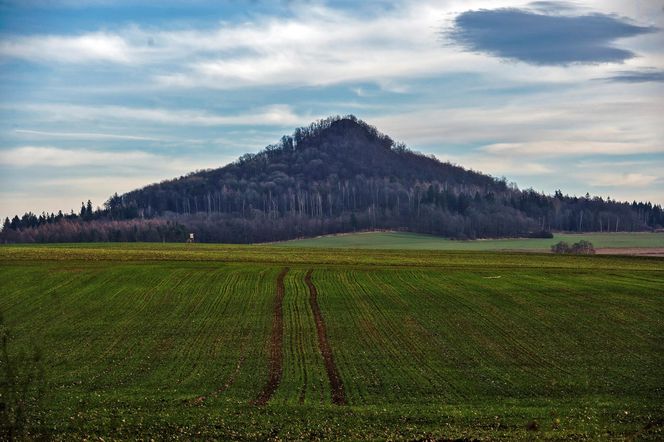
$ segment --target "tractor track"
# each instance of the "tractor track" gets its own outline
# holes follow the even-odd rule
[[[327,337],[326,326],[317,300],[318,292],[311,278],[313,270],[309,269],[305,276],[305,282],[309,289],[310,295],[310,304],[315,320],[318,338],[319,349],[323,357],[326,371],[329,379],[331,390],[333,404],[340,405],[347,405],[344,386],[335,363],[330,345]]]
[[[280,384],[283,372],[283,336],[284,332],[283,309],[283,301],[285,293],[284,279],[290,268],[285,267],[280,273],[277,278],[273,315],[272,329],[270,341],[269,376],[268,380],[256,399],[252,403],[259,406],[265,405],[269,401]]]

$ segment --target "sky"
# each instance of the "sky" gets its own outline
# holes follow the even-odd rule
[[[540,191],[551,194],[558,189],[569,195],[592,195],[664,204],[664,0],[547,1],[459,0],[272,1],[202,0],[159,2],[135,0],[0,0],[0,216],[78,209],[82,200],[100,207],[109,196],[197,170],[224,166],[244,153],[258,151],[299,127],[328,116],[353,114],[412,149]]]

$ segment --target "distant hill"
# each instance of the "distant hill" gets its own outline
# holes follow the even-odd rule
[[[551,197],[531,190],[520,190],[499,179],[416,153],[353,116],[328,118],[299,129],[256,154],[245,154],[233,163],[221,168],[196,172],[109,198],[102,210],[93,211],[90,204],[83,206],[79,214],[30,214],[5,220],[1,238],[5,241],[183,241],[189,232],[195,233],[197,241],[238,243],[271,241],[367,229],[400,229],[459,238],[532,236],[548,236],[550,231],[638,231],[662,228],[664,217],[661,207],[650,203],[628,203],[598,198],[565,196],[559,191]]]

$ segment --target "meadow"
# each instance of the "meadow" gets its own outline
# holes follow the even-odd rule
[[[0,247],[0,311],[2,315],[3,435],[53,439],[165,439],[284,440],[297,439],[402,440],[663,439],[664,427],[664,260],[658,258],[416,250],[343,250],[281,247],[186,244],[64,244]]]
[[[388,249],[443,250],[494,251],[510,250],[515,251],[529,251],[548,252],[552,245],[560,241],[565,241],[571,244],[583,240],[590,241],[597,248],[619,249],[624,248],[664,248],[664,232],[653,233],[649,232],[586,233],[576,234],[556,233],[553,238],[519,238],[468,240],[451,240],[438,236],[405,232],[361,232],[361,233],[334,235],[288,241],[279,244],[291,247],[352,248]]]

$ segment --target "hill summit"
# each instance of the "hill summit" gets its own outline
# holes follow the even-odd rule
[[[246,154],[227,166],[193,173],[109,198],[103,209],[95,211],[84,204],[79,214],[26,215],[6,221],[2,233],[4,241],[183,240],[189,231],[200,241],[240,243],[274,241],[306,236],[370,229],[397,229],[462,238],[546,235],[552,230],[577,231],[648,230],[664,224],[661,207],[646,203],[624,203],[598,198],[565,196],[559,191],[551,197],[531,190],[522,191],[500,179],[473,171],[413,151],[352,115],[331,117],[297,129],[289,136],[255,154]]]

